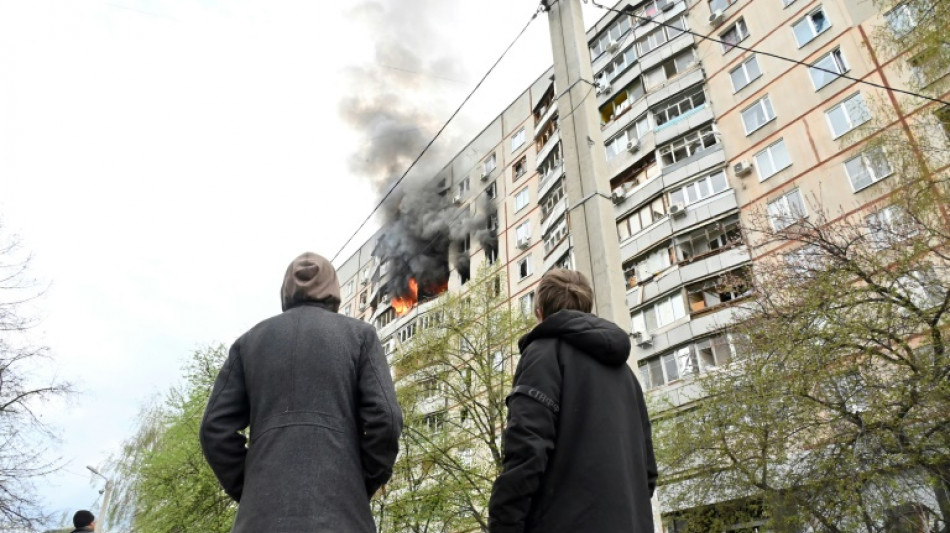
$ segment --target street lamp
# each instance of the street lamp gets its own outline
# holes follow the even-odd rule
[[[102,474],[92,466],[86,466],[87,469],[95,475],[101,477],[105,482],[105,488],[99,492],[103,495],[103,499],[97,521],[99,526],[97,529],[100,533],[105,533],[105,519],[113,487],[113,481]]]

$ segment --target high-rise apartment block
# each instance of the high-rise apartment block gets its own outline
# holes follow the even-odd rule
[[[871,120],[885,124],[911,120],[937,120],[950,129],[948,108],[920,101],[911,109],[886,91],[840,77],[836,73],[889,86],[908,87],[907,59],[877,50],[874,34],[912,23],[900,7],[886,14],[871,0],[708,0],[692,3],[674,0],[621,0],[587,32],[594,78],[587,89],[599,112],[603,144],[588,147],[602,161],[610,187],[621,259],[614,267],[626,279],[625,295],[633,344],[632,364],[645,389],[677,403],[690,377],[726,364],[734,355],[727,336],[715,333],[735,312],[727,303],[744,296],[740,280],[757,260],[777,252],[772,246],[761,246],[744,228],[756,221],[778,228],[822,211],[829,220],[858,212],[873,214],[885,206],[887,188],[877,185],[892,175],[884,147],[864,148],[876,133],[847,134]],[[484,214],[482,228],[497,235],[497,245],[483,245],[475,237],[452,240],[449,255],[467,254],[472,266],[500,263],[507,273],[506,294],[527,313],[532,312],[534,286],[547,269],[574,266],[575,249],[585,245],[572,230],[572,206],[565,193],[566,173],[557,100],[567,88],[555,78],[552,67],[493,119],[431,182],[449,208]],[[410,339],[417,330],[423,291],[434,297],[442,288],[389,288],[387,257],[374,257],[375,237],[338,267],[344,295],[341,312],[375,323],[387,351]],[[462,291],[470,272],[452,268],[443,288]]]

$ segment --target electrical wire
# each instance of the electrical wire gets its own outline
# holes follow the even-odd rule
[[[412,162],[402,175],[398,178],[377,203],[370,213],[333,256],[331,262],[335,260],[359,233],[407,176],[423,156],[440,136],[497,66],[522,36],[531,24],[545,8],[543,1],[541,5],[533,14],[530,19],[481,78],[472,90],[465,98]]]
[[[950,101],[948,101],[907,90],[896,88],[857,78],[828,69],[811,65],[802,61],[778,54],[764,51],[731,43],[718,39],[687,29],[679,28],[668,23],[658,21],[651,17],[645,17],[635,14],[632,5],[628,5],[621,9],[617,9],[605,6],[594,0],[590,0],[591,4],[603,10],[630,16],[644,23],[652,23],[663,27],[672,28],[682,33],[686,33],[707,41],[715,42],[727,47],[755,53],[815,69],[852,81],[888,91],[899,93],[947,105],[950,105]]]

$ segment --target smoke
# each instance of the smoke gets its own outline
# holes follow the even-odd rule
[[[348,161],[352,172],[371,180],[380,196],[386,195],[453,110],[443,96],[467,85],[459,81],[465,78],[447,45],[452,40],[438,31],[438,23],[451,17],[452,3],[435,0],[381,0],[358,3],[351,12],[354,18],[362,23],[374,42],[372,62],[351,68],[347,75],[351,95],[340,102],[340,116],[360,134],[361,142]],[[383,232],[373,253],[382,260],[389,260],[390,290],[394,296],[406,295],[409,277],[416,278],[421,293],[446,285],[451,265],[467,278],[470,270],[468,253],[458,253],[470,234],[473,242],[497,248],[497,239],[486,227],[495,207],[489,201],[477,203],[474,212],[455,206],[445,184],[434,179],[452,155],[457,139],[447,138],[435,144],[416,165],[411,173],[388,198],[380,212]]]

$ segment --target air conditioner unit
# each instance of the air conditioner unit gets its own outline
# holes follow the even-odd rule
[[[714,27],[719,26],[723,22],[724,18],[724,14],[722,10],[716,10],[709,16],[708,21],[710,25]]]
[[[617,192],[612,192],[611,197],[612,202],[616,205],[622,204],[625,199],[625,195],[621,193]]]
[[[491,171],[486,169],[481,173],[480,178],[483,181],[485,181],[490,177]]]
[[[516,243],[516,246],[521,249],[525,249],[529,246],[530,242],[530,238],[525,237],[523,238],[519,238]]]
[[[639,346],[643,346],[652,345],[652,336],[649,332],[639,331],[636,330],[631,333],[631,337],[634,339],[635,343]]]
[[[640,143],[639,139],[635,139],[635,140],[628,141],[626,148],[628,152],[633,153],[639,151],[640,147]]]
[[[752,167],[751,163],[747,160],[741,160],[732,167],[736,176],[743,176],[747,175],[751,173]]]
[[[457,205],[460,205],[462,202],[462,198],[460,194],[456,194],[453,198],[453,203]]]
[[[601,94],[609,94],[612,88],[609,82],[603,81],[598,81],[597,83],[596,94],[600,95]]]
[[[366,285],[369,283],[369,279],[367,278],[363,278],[360,283],[362,284],[360,285]]]
[[[359,309],[359,311],[365,311],[367,304],[363,303],[360,303],[358,307]]]
[[[686,214],[686,206],[682,203],[672,203],[669,208],[669,215],[674,218],[680,218]]]
[[[616,52],[619,48],[620,44],[618,41],[611,39],[608,44],[606,48],[607,52],[612,54]]]
[[[657,4],[660,9],[665,11],[670,9],[674,6],[674,2],[671,0],[665,0],[667,1],[662,1]]]

